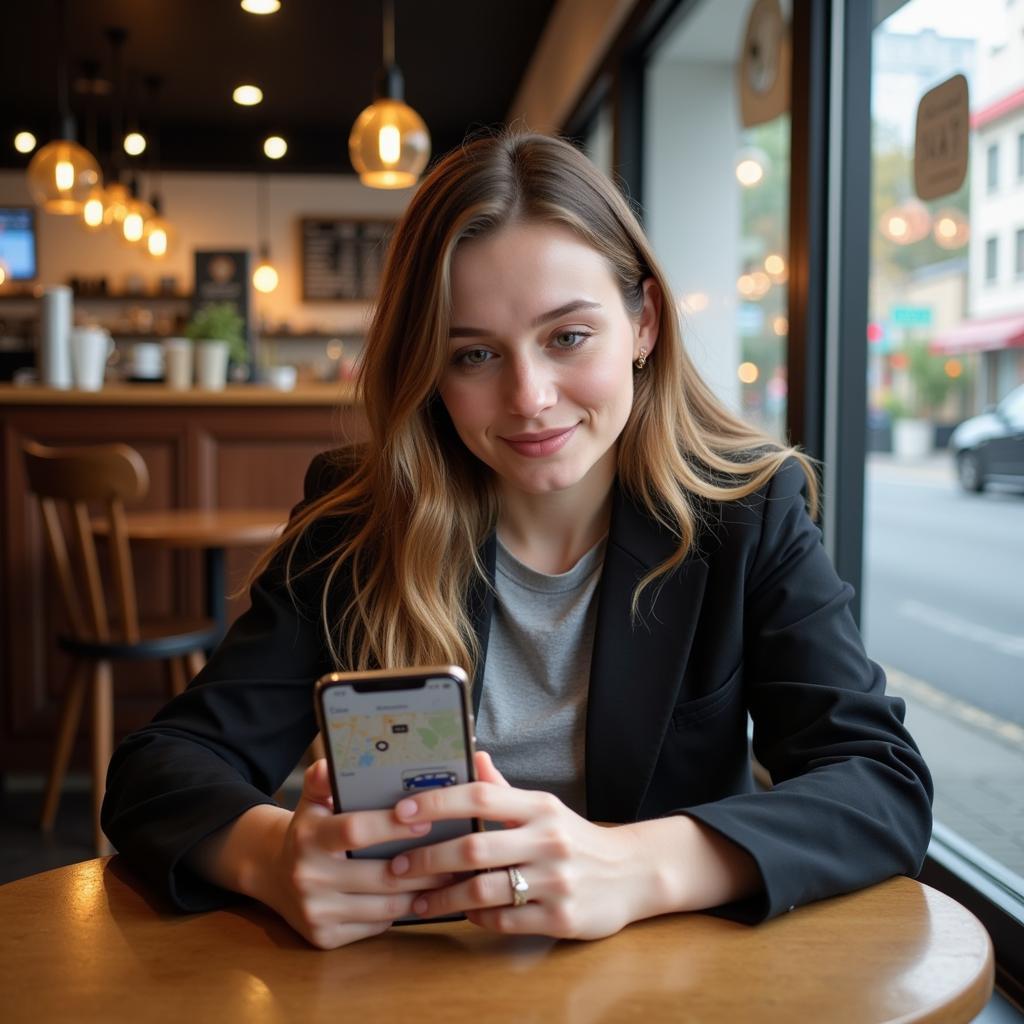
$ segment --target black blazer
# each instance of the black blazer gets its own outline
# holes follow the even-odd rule
[[[630,599],[639,579],[673,550],[674,539],[616,488],[600,591],[586,724],[586,809],[591,820],[622,823],[676,814],[690,814],[749,851],[763,876],[764,892],[711,912],[751,924],[810,901],[860,888],[897,874],[918,874],[931,832],[932,778],[904,723],[905,702],[885,696],[883,671],[868,659],[849,609],[852,588],[837,577],[805,508],[803,473],[790,461],[762,491],[738,502],[708,504],[696,546],[679,569],[643,591],[637,620],[631,620]],[[110,762],[102,825],[117,849],[184,911],[222,905],[230,896],[185,869],[179,860],[193,845],[277,790],[316,733],[311,685],[331,668],[318,621],[320,576],[302,576],[293,598],[284,590],[280,561],[253,584],[250,609],[240,616],[197,679],[142,729],[126,737]],[[319,455],[306,474],[305,502],[340,482],[337,458]],[[481,645],[485,650],[494,594],[481,585],[467,599]],[[770,791],[755,791],[748,750],[747,712],[754,722],[753,750],[773,779]],[[319,524],[304,548],[309,556],[337,537]],[[493,579],[494,536],[484,546],[484,561]],[[481,672],[477,674],[473,701],[479,707]]]

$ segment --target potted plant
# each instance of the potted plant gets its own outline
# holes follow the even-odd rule
[[[248,355],[243,335],[243,320],[233,305],[225,302],[206,305],[196,311],[184,334],[198,344],[196,366],[198,387],[207,390],[223,390],[226,384],[229,358],[238,363],[245,363]]]

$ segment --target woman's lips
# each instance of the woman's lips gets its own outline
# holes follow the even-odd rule
[[[524,434],[500,438],[518,454],[528,457],[543,457],[559,451],[570,439],[577,429],[578,424],[561,430],[541,432],[534,435]]]

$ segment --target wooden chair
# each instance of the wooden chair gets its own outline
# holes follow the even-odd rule
[[[113,661],[125,659],[161,659],[167,663],[169,693],[173,696],[185,690],[188,675],[193,677],[204,665],[203,651],[218,641],[218,625],[209,620],[191,624],[149,623],[140,623],[130,549],[125,532],[124,502],[142,498],[149,488],[148,470],[139,452],[125,444],[112,444],[78,448],[52,448],[26,441],[23,450],[30,491],[39,498],[47,543],[54,563],[70,631],[58,637],[58,646],[73,658],[65,680],[65,696],[56,745],[39,824],[46,831],[53,829],[61,788],[74,743],[86,692],[92,690],[92,742],[93,809],[96,851],[101,856],[111,849],[100,828],[99,815],[113,743]],[[115,614],[110,614],[90,517],[90,505],[101,506],[107,525]]]

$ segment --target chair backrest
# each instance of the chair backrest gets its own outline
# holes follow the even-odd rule
[[[39,498],[48,546],[53,558],[67,615],[75,636],[106,641],[121,639],[129,644],[139,640],[138,612],[130,550],[124,524],[124,503],[144,497],[149,485],[148,469],[140,453],[126,444],[111,444],[82,447],[48,447],[29,440],[22,445],[30,491]],[[118,637],[113,637],[90,517],[89,504],[102,505],[106,519],[119,619]],[[77,573],[69,548],[77,555]]]

